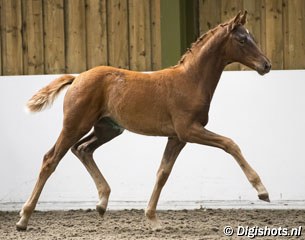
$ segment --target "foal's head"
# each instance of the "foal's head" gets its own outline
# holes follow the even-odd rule
[[[263,54],[256,44],[252,36],[249,32],[244,26],[246,22],[247,11],[245,11],[243,15],[239,14],[227,24],[228,38],[225,44],[225,51],[226,59],[228,63],[234,62],[238,62],[243,64],[255,70],[262,75],[269,72],[271,68],[271,64],[267,57]]]

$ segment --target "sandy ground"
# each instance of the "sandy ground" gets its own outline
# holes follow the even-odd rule
[[[234,210],[212,209],[197,209],[199,210],[161,211],[158,212],[163,225],[162,229],[152,231],[148,223],[145,219],[143,210],[107,211],[104,218],[100,218],[98,214],[92,210],[49,211],[43,212],[35,212],[32,217],[27,232],[18,232],[15,228],[15,224],[18,219],[18,212],[0,212],[0,239],[27,239],[31,240],[56,239],[108,239],[214,239],[251,239],[250,237],[244,236],[237,236],[238,226],[247,227],[258,227],[274,229],[273,234],[280,231],[279,228],[285,228],[302,227],[301,237],[274,236],[264,237],[257,237],[254,239],[305,239],[305,210]],[[225,236],[223,232],[224,227],[229,225],[234,228],[235,233],[230,237]]]

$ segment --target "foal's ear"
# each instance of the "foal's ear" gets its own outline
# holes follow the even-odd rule
[[[239,11],[239,12],[235,17],[232,23],[235,25],[239,24],[240,22],[241,11]]]
[[[231,31],[235,29],[238,25],[244,25],[246,22],[247,11],[245,10],[246,11],[242,14],[241,10],[229,23],[229,30]]]
[[[246,9],[243,15],[242,15],[240,19],[240,23],[243,25],[245,25],[247,18],[247,11]]]
[[[235,27],[239,25],[241,20],[240,15],[241,17],[241,10],[234,18],[229,21],[228,27],[229,31],[232,31],[236,28]]]

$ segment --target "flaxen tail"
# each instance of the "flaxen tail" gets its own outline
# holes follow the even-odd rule
[[[63,76],[58,78],[54,80],[48,85],[44,87],[40,90],[28,101],[26,106],[28,111],[32,112],[36,112],[41,111],[52,104],[57,96],[60,92],[62,90],[68,85],[72,84],[75,78],[75,76],[69,75],[65,75]]]

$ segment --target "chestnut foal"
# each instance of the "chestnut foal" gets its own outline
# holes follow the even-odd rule
[[[99,196],[97,210],[101,216],[105,213],[110,192],[110,187],[95,163],[93,157],[93,152],[103,144],[118,136],[126,129],[133,132],[145,135],[168,137],[168,141],[160,167],[157,173],[157,179],[145,215],[154,227],[160,226],[156,214],[156,207],[162,188],[166,182],[176,159],[187,142],[207,145],[220,148],[232,155],[240,166],[249,181],[257,191],[259,199],[269,201],[268,193],[258,175],[246,161],[237,145],[230,139],[209,131],[205,127],[208,122],[208,114],[212,97],[221,75],[226,65],[233,62],[239,62],[255,70],[262,75],[269,72],[271,65],[269,61],[258,48],[245,26],[247,11],[218,26],[200,37],[181,59],[178,65],[163,70],[150,73],[144,73],[131,71],[104,66],[96,67],[77,76],[65,75],[55,80],[35,94],[29,101],[27,105],[29,110],[33,112],[39,111],[51,104],[59,92],[66,86],[71,84],[64,99],[64,117],[62,130],[54,146],[45,154],[39,176],[32,194],[24,205],[20,214],[21,218],[17,225],[17,230],[26,230],[29,219],[36,205],[46,181],[55,170],[59,162],[70,148],[85,166],[95,183]],[[82,139],[87,133],[93,128],[92,132]]]

